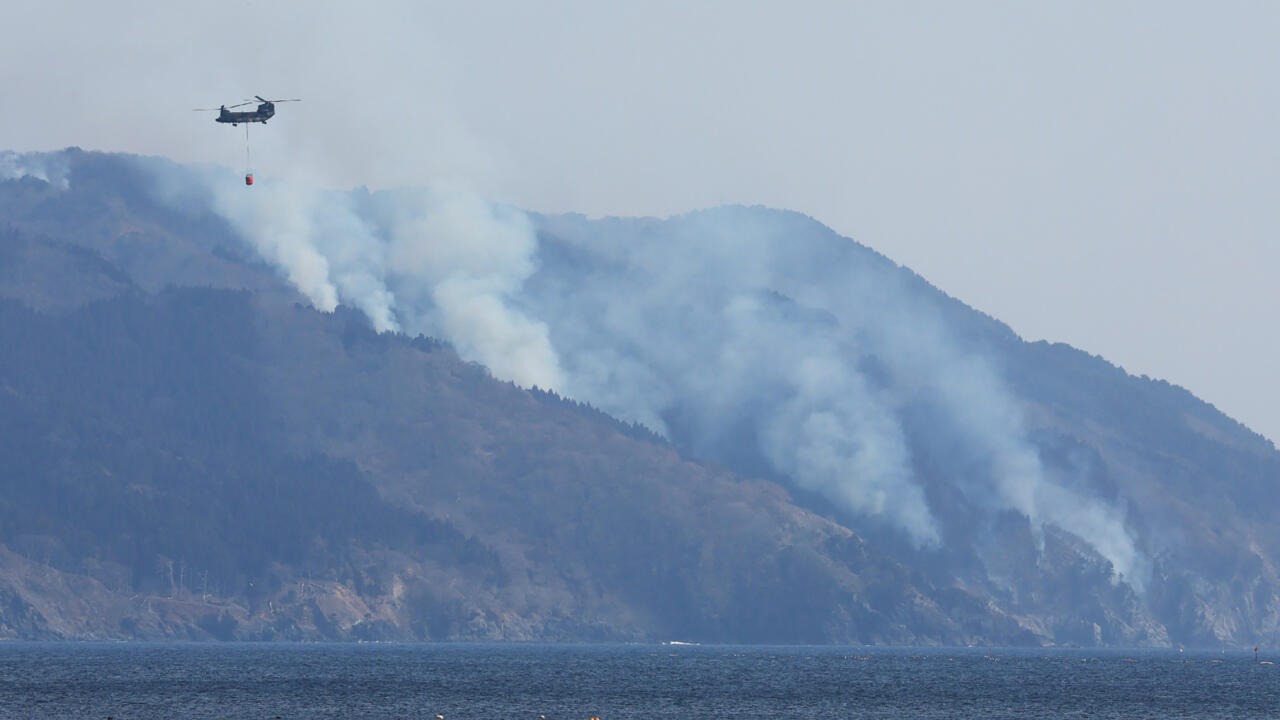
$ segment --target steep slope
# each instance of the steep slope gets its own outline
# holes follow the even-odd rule
[[[1093,492],[1122,501],[1152,560],[1152,576],[1145,600],[1180,643],[1209,647],[1225,639],[1248,646],[1250,640],[1272,643],[1280,626],[1280,577],[1276,565],[1280,536],[1275,522],[1280,459],[1272,443],[1177,386],[1147,378],[1134,378],[1101,359],[1065,346],[1036,343],[1010,349],[1010,376],[1027,402],[1043,453],[1069,468]]]
[[[0,504],[0,540],[6,547],[0,586],[0,633],[13,637],[186,638],[649,639],[969,642],[994,628],[1011,642],[1031,636],[960,595],[939,603],[914,586],[905,567],[867,550],[852,531],[796,507],[779,487],[691,464],[653,434],[555,395],[498,382],[438,341],[373,333],[363,317],[344,310],[325,315],[305,306],[270,270],[227,247],[237,241],[214,218],[169,214],[149,196],[106,191],[110,158],[71,152],[72,183],[64,188],[29,179],[6,183],[3,269],[0,374],[5,489]],[[171,268],[187,268],[189,289],[166,288]],[[867,592],[895,599],[882,610],[864,601]]]
[[[904,532],[925,538],[924,549],[896,547],[895,555],[940,585],[955,581],[1056,642],[1128,644],[1154,641],[1213,647],[1225,640],[1245,645],[1274,638],[1277,625],[1275,494],[1280,458],[1272,444],[1178,387],[1128,375],[1104,360],[1064,346],[1023,342],[1006,327],[946,296],[913,273],[801,216],[760,209],[725,208],[668,220],[543,218],[539,267],[527,291],[544,316],[575,316],[565,299],[593,309],[578,319],[598,346],[643,327],[690,326],[682,358],[660,339],[631,352],[630,362],[654,369],[668,389],[637,400],[615,392],[582,395],[624,417],[656,417],[678,448],[743,472],[781,477],[815,492],[798,496],[886,549]],[[883,458],[885,448],[901,453],[922,495],[895,498],[925,508],[940,538],[935,546],[920,528],[919,514],[892,505],[904,474],[887,473],[892,483],[853,482],[863,497],[883,494],[879,506],[841,497],[848,480],[834,485],[788,449],[808,444],[857,467],[860,453]],[[864,439],[852,448],[820,433],[776,429],[779,418],[823,428],[830,417],[841,433]],[[567,362],[596,353],[588,342],[555,337],[559,328],[580,328],[560,320],[551,333]],[[796,368],[835,357],[843,369],[797,375]],[[779,432],[790,441],[781,452],[768,441]],[[852,392],[856,402],[829,401],[828,394]],[[646,317],[645,322],[617,321],[614,312]],[[862,466],[870,474],[888,472],[875,464]],[[617,293],[615,304],[594,283]]]
[[[1272,445],[1175,386],[1134,376],[1069,347],[1023,342],[1003,325],[947,297],[914,273],[800,215],[757,208],[722,208],[667,220],[529,216],[464,196],[427,190],[338,193],[264,184],[248,195],[227,172],[77,151],[8,159],[39,169],[0,184],[1,403],[6,491],[0,502],[0,628],[11,636],[644,639],[792,642],[1009,643],[1248,645],[1274,637],[1278,619],[1274,482],[1280,461]]]
[[[744,481],[683,461],[669,447],[570,402],[496,382],[439,344],[374,334],[358,316],[269,303],[242,292],[191,289],[126,295],[51,318],[9,301],[0,306],[7,351],[0,366],[0,456],[7,481],[0,505],[0,539],[9,550],[1,631],[20,637],[160,637],[480,639],[599,639],[683,637],[712,640],[825,641],[972,640],[978,632],[912,587],[906,569],[868,553],[853,533],[794,506],[776,485]],[[892,617],[861,600],[868,591],[894,598]],[[1005,621],[1006,640],[1029,639]]]

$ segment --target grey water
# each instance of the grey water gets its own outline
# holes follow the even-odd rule
[[[523,719],[744,718],[1256,718],[1280,716],[1280,665],[1256,661],[1252,652],[1187,653],[1145,650],[992,650],[621,645],[170,644],[0,643],[0,718],[112,718],[116,720],[230,718],[370,718]]]

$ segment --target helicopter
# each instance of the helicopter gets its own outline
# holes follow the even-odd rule
[[[254,111],[248,111],[233,112],[232,109],[253,104],[253,99],[229,107],[223,104],[220,108],[195,109],[198,111],[208,111],[219,110],[219,115],[214,121],[220,123],[228,123],[236,126],[240,123],[248,123],[259,122],[265,124],[275,113],[275,103],[300,101],[301,99],[268,100],[260,96],[254,95],[260,103]]]
[[[275,103],[282,102],[296,102],[302,99],[289,99],[271,100],[255,95],[259,103],[255,111],[247,111],[233,112],[232,109],[253,104],[253,100],[249,100],[230,106],[223,105],[217,108],[219,114],[215,122],[236,126],[241,123],[245,123],[245,145],[246,163],[245,184],[251,187],[254,183],[254,176],[250,168],[249,125],[256,122],[265,124],[275,113]],[[194,109],[198,111],[213,111],[213,107],[205,109]]]

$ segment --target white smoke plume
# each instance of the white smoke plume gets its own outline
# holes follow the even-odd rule
[[[919,334],[920,323],[929,323],[930,314],[920,313],[908,340],[886,340],[901,343],[898,368],[921,380],[936,402],[946,409],[955,433],[970,449],[971,454],[986,460],[987,474],[976,479],[961,480],[961,489],[970,499],[994,511],[1011,509],[1025,516],[1038,532],[1046,523],[1062,528],[1089,542],[1100,555],[1110,561],[1117,575],[1141,592],[1151,569],[1125,526],[1125,515],[1120,509],[1074,491],[1051,477],[1025,433],[1025,425],[1018,405],[988,363],[977,356],[958,350],[945,332],[936,326]],[[889,335],[903,335],[902,326],[891,327]]]
[[[69,188],[68,168],[65,156],[60,153],[18,153],[10,151],[0,151],[0,180],[15,180],[27,177],[31,177],[64,189]]]
[[[320,309],[330,311],[340,303],[359,307],[377,330],[422,333],[446,339],[466,358],[485,364],[497,378],[555,390],[629,421],[640,422],[702,456],[780,474],[854,513],[884,519],[921,548],[940,545],[947,535],[918,470],[921,432],[908,430],[910,413],[928,407],[932,433],[948,439],[978,471],[943,478],[984,512],[1017,511],[1037,530],[1053,524],[1091,543],[1121,577],[1140,590],[1147,570],[1120,509],[1076,492],[1046,471],[1024,428],[1019,406],[987,359],[954,336],[942,319],[936,293],[902,268],[801,216],[759,209],[728,208],[667,220],[589,220],[575,215],[533,219],[516,210],[491,204],[469,193],[435,189],[338,193],[277,182],[246,189],[224,175],[206,178],[216,211]]]
[[[547,324],[530,319],[512,303],[535,268],[536,237],[529,219],[521,212],[489,203],[469,192],[437,190],[397,193],[393,202],[380,209],[387,238],[390,273],[386,276],[401,298],[400,312],[406,331],[446,337],[463,356],[485,364],[496,376],[526,387],[561,388],[564,381],[557,356],[549,340]]]
[[[514,303],[523,284],[535,268],[536,235],[525,214],[488,203],[472,193],[439,189],[404,190],[371,196],[366,192],[342,192],[323,190],[287,180],[271,180],[248,188],[222,171],[210,170],[200,176],[213,210],[220,215],[317,308],[330,313],[341,303],[360,309],[379,332],[403,331],[448,339],[464,358],[486,365],[495,376],[525,386],[559,390],[564,381],[545,323],[532,320]]]
[[[552,328],[551,337],[564,365],[568,392],[622,417],[647,423],[712,458],[725,459],[751,443],[771,468],[852,511],[889,520],[919,546],[938,545],[944,533],[918,476],[905,419],[909,407],[928,404],[943,417],[928,431],[948,434],[986,471],[976,478],[949,477],[976,506],[991,512],[1014,509],[1038,528],[1052,523],[1092,544],[1122,578],[1141,589],[1147,567],[1118,509],[1071,490],[1048,475],[1026,433],[1018,405],[988,360],[953,337],[923,281],[800,215],[730,207],[666,221],[588,221],[572,217],[546,219],[545,257],[560,255],[557,273],[550,258],[530,286],[531,302]]]

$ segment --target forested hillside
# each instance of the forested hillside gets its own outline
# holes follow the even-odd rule
[[[800,215],[757,208],[724,208],[666,220],[539,216],[427,191],[344,192],[216,185],[220,171],[76,150],[8,159],[32,170],[0,183],[0,637],[40,638],[666,640],[928,644],[1247,645],[1272,642],[1279,614],[1274,485],[1280,466],[1274,446],[1180,388],[1125,372],[1072,347],[1024,342],[997,321],[961,305],[906,269]]]

